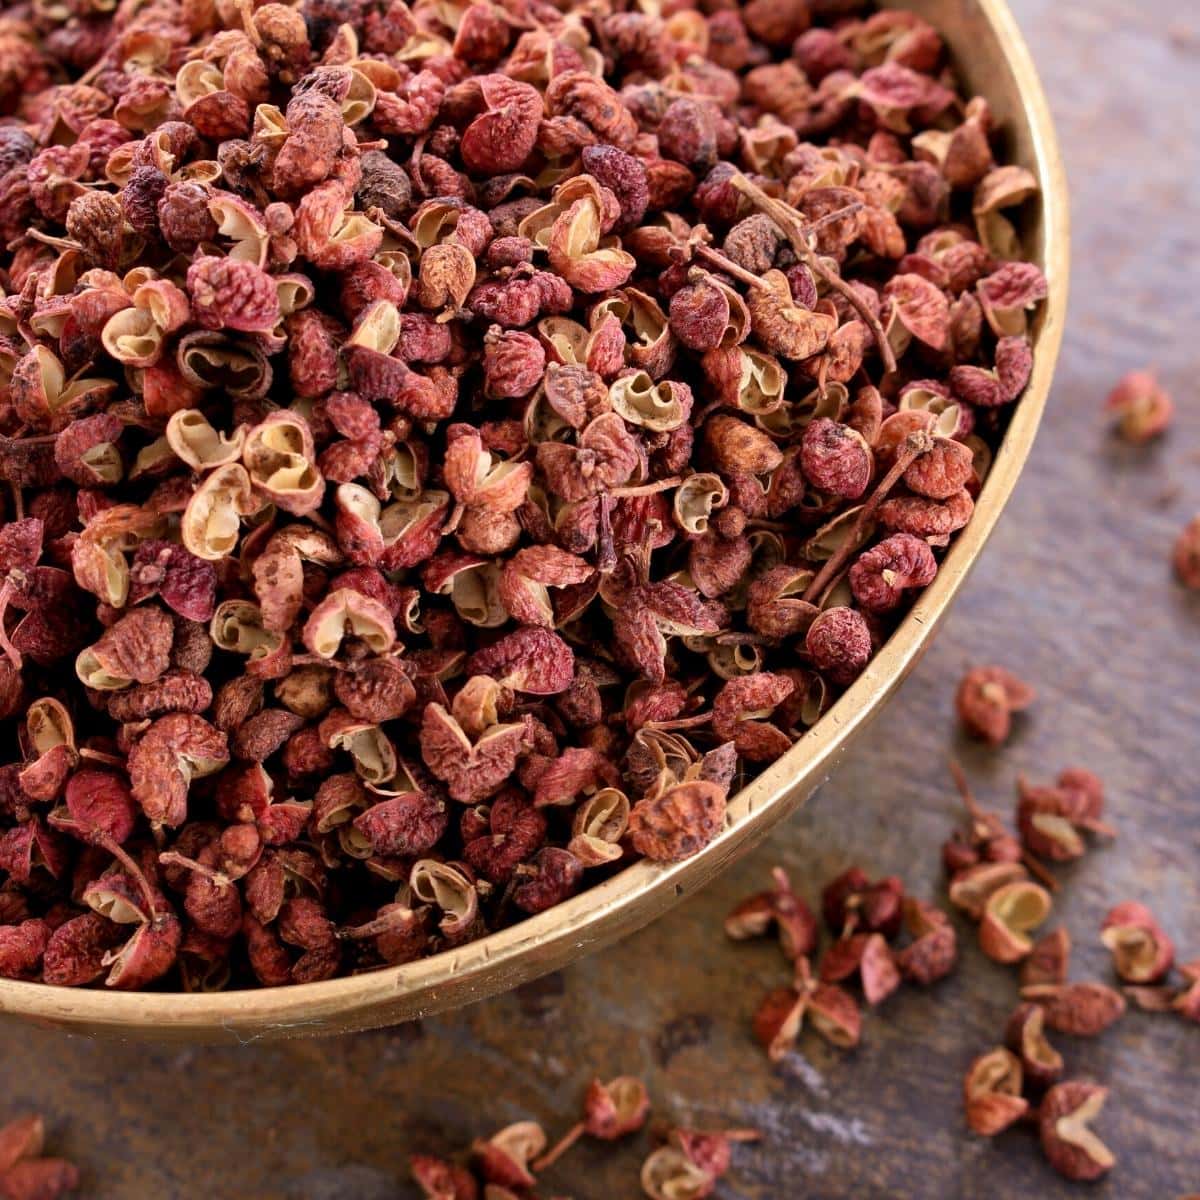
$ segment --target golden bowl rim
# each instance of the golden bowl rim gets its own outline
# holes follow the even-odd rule
[[[1067,185],[1050,110],[1025,40],[1005,0],[972,0],[995,34],[1028,122],[1035,172],[1041,183],[1040,256],[1050,292],[1038,317],[1033,373],[1025,395],[1017,405],[969,524],[956,538],[937,575],[863,673],[795,747],[730,799],[726,830],[694,858],[664,866],[642,860],[554,908],[478,940],[411,963],[315,983],[203,993],[105,991],[0,979],[0,1013],[54,1028],[119,1037],[244,1041],[353,1031],[421,1017],[505,991],[637,929],[704,884],[799,806],[830,773],[851,741],[878,712],[922,654],[994,528],[1030,452],[1045,407],[1063,335],[1069,287],[1069,210]]]

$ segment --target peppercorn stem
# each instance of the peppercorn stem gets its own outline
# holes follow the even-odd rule
[[[665,721],[655,721],[647,722],[644,728],[651,728],[655,730],[665,730],[669,731],[694,728],[707,724],[711,721],[711,713],[702,713],[690,717],[673,719]]]
[[[585,1124],[581,1122],[574,1126],[553,1146],[542,1155],[530,1163],[530,1168],[535,1172],[540,1172],[554,1163],[576,1143],[585,1131]]]
[[[81,247],[79,240],[48,235],[38,230],[30,229],[26,236],[32,240],[59,250],[79,251]],[[80,185],[85,187],[90,185],[84,183]]]
[[[747,632],[738,632],[732,631],[716,635],[715,641],[721,645],[754,645],[763,646],[776,644],[777,640],[764,635]]]
[[[897,365],[894,352],[880,321],[867,305],[861,295],[838,274],[829,270],[809,244],[805,220],[799,212],[784,202],[771,197],[741,173],[731,176],[730,182],[774,222],[787,238],[798,258],[829,287],[843,296],[871,331],[887,374],[895,372]],[[830,219],[846,215],[840,212],[827,215]]]
[[[599,525],[597,537],[597,570],[603,575],[611,574],[617,566],[617,558],[611,516],[613,502],[609,494],[602,494],[599,499]]]
[[[807,223],[807,230],[810,235],[817,232],[826,227],[855,214],[865,208],[865,204],[860,201],[855,201],[838,209],[825,214]]]
[[[1022,849],[1021,861],[1034,877],[1050,891],[1055,893],[1058,889],[1058,881],[1038,858],[1026,849]]]
[[[377,916],[372,920],[357,926],[339,928],[335,930],[335,937],[345,940],[363,940],[388,931],[395,927],[395,917],[390,913],[384,916]],[[408,915],[412,915],[410,910],[406,910]]]
[[[988,815],[979,806],[975,799],[963,769],[957,760],[951,759],[949,763],[949,768],[954,779],[964,805],[972,819],[981,823],[988,824]]]
[[[237,0],[235,7],[242,20],[243,30],[250,41],[257,48],[262,46],[263,40],[253,20],[254,5],[248,0]]]
[[[793,987],[797,991],[803,993],[810,991],[813,985],[811,966],[807,955],[800,955],[794,965]]]
[[[227,887],[232,885],[233,881],[227,874],[212,867],[203,864],[180,853],[174,852],[164,852],[159,855],[159,862],[169,865],[176,865],[200,875],[219,887]]]
[[[83,746],[78,752],[81,759],[88,759],[116,767],[121,768],[125,767],[126,761],[124,756],[104,752]]]
[[[913,462],[932,447],[933,440],[927,431],[918,430],[908,436],[897,452],[896,459],[891,468],[878,483],[868,500],[863,504],[848,535],[810,583],[800,599],[813,604],[840,571],[847,559],[859,548],[863,529],[876,510]]]
[[[109,834],[97,830],[92,836],[97,845],[114,857],[134,880],[142,894],[152,921],[157,921],[160,914],[155,894],[139,865],[132,858]]]
[[[608,496],[616,498],[626,498],[653,495],[679,486],[684,481],[678,475],[642,485],[609,489]]]
[[[697,245],[694,252],[695,256],[702,258],[712,266],[753,288],[769,290],[769,285],[761,278],[753,274],[730,259],[726,255],[707,246]]]
[[[997,827],[997,820],[994,815],[983,810],[975,799],[963,769],[957,760],[950,759],[949,767],[960,794],[962,801],[973,821],[987,829],[991,829]],[[1021,861],[1035,878],[1052,892],[1058,891],[1058,881],[1041,862],[1029,850],[1022,848]]]

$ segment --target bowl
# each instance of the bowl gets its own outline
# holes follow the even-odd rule
[[[666,867],[641,861],[555,908],[472,943],[405,965],[323,982],[276,989],[234,990],[206,994],[109,992],[0,980],[0,1014],[79,1034],[194,1042],[241,1041],[345,1033],[414,1019],[501,993],[613,942],[652,921],[754,847],[825,780],[922,655],[995,525],[1029,454],[1050,387],[1063,330],[1068,291],[1069,223],[1066,185],[1047,102],[1017,24],[1003,0],[884,0],[883,7],[908,7],[925,17],[943,34],[967,88],[986,97],[1007,140],[1007,160],[1029,167],[1041,182],[1041,203],[1032,205],[1021,233],[1026,251],[1046,271],[1050,293],[1034,324],[1035,358],[1031,381],[1013,416],[970,520],[948,553],[938,574],[861,676],[794,747],[730,800],[726,830],[695,857]]]

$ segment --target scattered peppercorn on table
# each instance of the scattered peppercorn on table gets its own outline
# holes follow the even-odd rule
[[[69,1041],[54,1033],[3,1027],[7,1118],[27,1109],[45,1112],[52,1151],[80,1164],[85,1194],[120,1200],[147,1195],[339,1200],[417,1196],[406,1171],[409,1152],[453,1153],[517,1119],[538,1119],[555,1136],[573,1121],[590,1079],[636,1073],[647,1082],[657,1117],[707,1128],[754,1127],[763,1138],[738,1148],[717,1196],[1073,1196],[1019,1132],[984,1141],[965,1132],[960,1091],[969,1063],[996,1043],[1017,999],[1011,972],[984,959],[967,936],[958,973],[929,991],[903,989],[869,1017],[858,1049],[845,1053],[806,1033],[797,1049],[772,1066],[748,1032],[760,996],[779,981],[778,951],[769,945],[729,946],[721,920],[781,862],[810,903],[823,883],[856,862],[872,876],[899,873],[913,893],[945,903],[938,847],[961,817],[945,758],[959,756],[985,806],[1009,811],[1019,770],[1040,779],[1080,762],[1104,778],[1117,841],[1061,873],[1054,918],[1068,925],[1085,975],[1112,979],[1099,924],[1113,903],[1134,898],[1151,906],[1183,948],[1200,945],[1200,850],[1190,792],[1200,608],[1170,578],[1170,544],[1200,502],[1195,459],[1200,413],[1184,402],[1165,442],[1140,450],[1110,440],[1100,407],[1124,371],[1153,362],[1181,397],[1199,365],[1186,335],[1200,317],[1196,297],[1178,263],[1179,213],[1200,207],[1197,116],[1176,99],[1200,60],[1200,21],[1163,2],[1013,0],[1056,110],[1076,203],[1076,300],[1056,393],[1025,481],[972,582],[922,666],[824,790],[765,847],[672,915],[623,944],[517,993],[417,1025],[329,1041],[189,1050]],[[1132,1012],[1101,1041],[1054,1040],[1080,1074],[1108,1084],[1112,1095],[1096,1127],[1119,1160],[1098,1194],[1133,1198],[1183,1195],[1200,1187],[1192,1117],[1199,1055],[1195,1028]],[[999,661],[1036,686],[1038,696],[999,752],[962,740],[955,727],[953,697],[966,666]],[[583,1143],[547,1174],[545,1192],[586,1200],[633,1195],[645,1147]],[[178,444],[218,455],[204,430],[182,428]],[[231,1094],[244,1097],[235,1122],[211,1119]]]

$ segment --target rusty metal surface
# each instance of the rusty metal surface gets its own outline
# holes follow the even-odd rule
[[[965,1135],[958,1088],[967,1061],[994,1042],[1014,998],[1012,975],[969,949],[958,975],[931,994],[906,989],[865,1022],[863,1046],[847,1056],[806,1035],[797,1054],[773,1070],[750,1040],[746,1026],[759,994],[786,975],[771,946],[726,946],[719,929],[722,913],[782,861],[812,897],[819,882],[850,862],[903,875],[917,893],[941,895],[936,847],[957,814],[943,764],[949,752],[962,756],[983,799],[1008,809],[1017,770],[1044,777],[1076,761],[1104,775],[1121,840],[1066,871],[1057,911],[1075,933],[1079,978],[1107,971],[1094,931],[1108,904],[1129,897],[1152,902],[1184,952],[1200,954],[1200,838],[1194,766],[1200,603],[1173,587],[1165,561],[1176,529],[1200,507],[1199,327],[1200,187],[1200,12],[1165,0],[1013,0],[1051,96],[1073,186],[1076,245],[1072,316],[1052,402],[1029,468],[991,546],[927,657],[826,787],[765,846],[649,930],[532,988],[421,1025],[324,1041],[186,1049],[93,1042],[9,1026],[0,1031],[5,1083],[0,1115],[34,1106],[47,1112],[52,1149],[77,1157],[90,1195],[110,1200],[207,1197],[239,1200],[412,1200],[404,1166],[409,1149],[449,1150],[523,1115],[565,1127],[591,1074],[643,1073],[661,1114],[702,1124],[757,1124],[766,1141],[743,1151],[717,1194],[725,1199],[1068,1196],[1082,1193],[1053,1179],[1029,1135],[1019,1129],[989,1143]],[[1113,1091],[1100,1129],[1121,1160],[1111,1178],[1086,1194],[1119,1200],[1172,1197],[1200,1189],[1194,1102],[1200,1088],[1200,1030],[1135,1013],[1094,1044],[1059,1039],[1071,1070],[1107,1080]],[[965,663],[1000,659],[1038,683],[1039,703],[1006,752],[992,756],[956,741],[950,709],[952,689]],[[1111,444],[1097,410],[1121,371],[1154,362],[1181,403],[1177,428],[1162,446],[1135,452]],[[578,1148],[550,1178],[548,1188],[584,1200],[633,1198],[643,1141],[612,1149]]]

